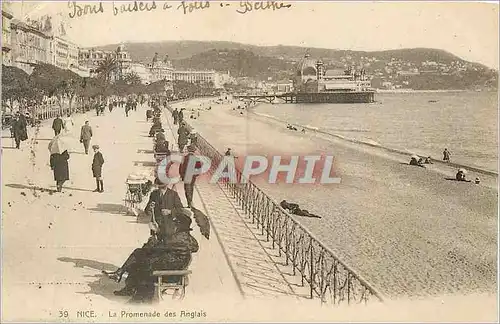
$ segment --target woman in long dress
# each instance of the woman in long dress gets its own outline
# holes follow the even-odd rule
[[[72,130],[74,125],[74,122],[72,118],[70,113],[69,112],[67,116],[63,121],[63,125],[65,134],[67,134],[71,133]]]
[[[48,148],[50,152],[50,166],[53,171],[54,175],[54,179],[56,182],[57,191],[60,192],[62,191],[62,187],[65,181],[69,180],[69,166],[68,161],[70,157],[68,151],[68,147],[66,139],[61,134],[54,137],[49,143]]]

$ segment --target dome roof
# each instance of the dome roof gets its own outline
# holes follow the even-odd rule
[[[301,60],[297,66],[298,73],[296,74],[305,75],[316,75],[316,65],[317,61],[314,61],[316,60],[310,58],[309,54],[306,54],[304,58]]]

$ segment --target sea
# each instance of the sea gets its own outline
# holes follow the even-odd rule
[[[376,102],[368,104],[264,104],[257,106],[255,111],[263,115],[271,116],[286,123],[318,129],[327,133],[343,137],[423,156],[430,156],[435,159],[442,159],[442,153],[445,147],[451,152],[451,160],[457,163],[496,172],[498,168],[498,94],[494,92],[408,92],[406,93],[377,93],[375,97]]]

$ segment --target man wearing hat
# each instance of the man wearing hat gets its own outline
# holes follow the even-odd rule
[[[172,210],[178,208],[182,208],[183,206],[180,198],[177,192],[167,187],[167,184],[163,183],[159,178],[155,178],[155,185],[159,188],[151,192],[148,203],[146,206],[145,211],[148,215],[151,214],[151,223],[156,223],[160,226],[162,226],[165,218],[161,216],[169,216]],[[172,225],[170,221],[167,225]]]
[[[198,241],[190,234],[192,221],[190,211],[183,208],[175,208],[169,216],[162,216],[161,218],[168,217],[172,220],[173,230],[162,225],[158,226],[153,230],[152,237],[142,248],[135,249],[120,268],[113,272],[103,271],[108,277],[118,282],[120,282],[124,273],[129,273],[126,281],[126,285],[122,290],[114,291],[115,295],[124,296],[133,296],[131,302],[149,302],[153,299],[155,287],[154,286],[155,278],[150,274],[155,270],[182,270],[187,268],[192,258],[191,254],[197,252],[199,248]],[[158,222],[164,224],[167,222]]]
[[[192,175],[192,179],[187,179],[186,176],[187,167],[188,167],[190,159],[196,158],[194,152],[196,151],[196,147],[193,145],[188,145],[188,154],[184,158],[182,162],[179,167],[179,173],[181,178],[184,183],[185,196],[187,201],[188,207],[192,209],[192,202],[194,190],[196,179],[198,175]],[[202,166],[200,161],[195,161],[195,169],[200,169]]]
[[[101,152],[99,152],[99,145],[93,145],[92,147],[94,151],[94,155],[92,165],[92,169],[93,175],[96,179],[96,188],[93,192],[100,192],[100,193],[104,192],[102,174],[102,165],[104,164],[104,160],[103,156]]]

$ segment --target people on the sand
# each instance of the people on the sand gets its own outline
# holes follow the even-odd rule
[[[82,143],[84,147],[85,153],[86,154],[88,154],[89,147],[91,139],[93,135],[92,129],[90,125],[89,126],[89,121],[85,121],[85,123],[81,128],[80,143]]]
[[[314,218],[320,218],[322,217],[314,214],[311,214],[308,210],[302,209],[300,209],[299,205],[295,203],[290,203],[285,200],[282,200],[280,204],[281,207],[292,214],[299,216],[309,217]]]
[[[156,279],[153,275],[153,271],[158,270],[182,270],[188,267],[192,258],[192,253],[196,253],[199,248],[198,241],[190,234],[192,221],[190,211],[183,208],[175,208],[171,212],[158,214],[152,212],[152,221],[150,224],[151,232],[151,236],[142,248],[135,249],[120,268],[113,272],[102,271],[115,281],[120,282],[124,274],[128,273],[123,290],[115,291],[114,294],[120,296],[132,296],[131,302],[144,303],[149,303],[153,301],[155,289],[155,283]],[[159,221],[162,219],[166,221]]]
[[[476,177],[474,182],[476,183],[474,184],[480,184],[480,178],[478,177]]]
[[[424,164],[433,164],[431,156],[427,156],[429,157],[425,158]]]
[[[461,168],[457,170],[456,176],[456,180],[459,181],[467,182],[471,182],[471,180],[467,180],[466,177],[466,175],[467,171],[465,169]]]
[[[190,145],[186,148],[188,149],[188,154],[184,158],[182,162],[179,167],[179,174],[184,184],[185,195],[187,202],[189,208],[193,208],[192,203],[195,183],[198,176],[191,173],[191,177],[189,180],[186,176],[186,172],[191,159],[196,159],[194,152],[196,151],[196,147],[194,145]],[[194,165],[194,169],[200,169],[202,166],[200,161],[196,161]]]
[[[52,128],[54,131],[54,133],[56,136],[59,135],[63,127],[64,123],[62,119],[61,120],[60,115],[58,115],[54,120],[52,124]]]
[[[92,165],[92,170],[93,176],[96,180],[96,188],[93,192],[100,192],[100,193],[104,192],[102,173],[102,167],[104,163],[104,159],[102,153],[101,154],[99,145],[93,145],[92,147],[94,151],[94,155]]]
[[[423,159],[420,158],[416,155],[412,155],[410,160],[409,165],[422,167],[426,168],[425,167],[423,164]]]
[[[294,126],[290,125],[292,124],[287,124],[287,129],[297,131],[298,129]],[[304,132],[304,128],[302,131]]]
[[[449,152],[447,148],[445,148],[443,152],[443,161],[447,162],[449,163],[450,161],[451,153]]]

